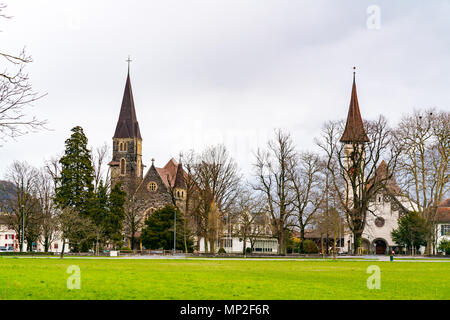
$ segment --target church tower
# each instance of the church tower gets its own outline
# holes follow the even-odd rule
[[[351,99],[348,112],[345,128],[342,136],[340,142],[345,144],[344,148],[345,162],[344,162],[347,170],[352,166],[352,162],[357,159],[353,159],[354,150],[357,148],[361,148],[360,151],[355,154],[363,154],[363,147],[365,143],[369,142],[369,139],[365,131],[359,107],[356,85],[355,76],[355,72],[353,72],[353,82],[351,95]]]
[[[122,181],[123,189],[129,195],[135,192],[136,188],[142,180],[143,175],[142,154],[142,139],[136,114],[130,78],[129,67],[120,112],[113,139],[113,155],[112,160],[109,164],[111,169],[111,189],[117,182]]]
[[[346,184],[348,200],[353,199],[353,189],[352,185],[355,185],[355,189],[359,191],[359,186],[361,186],[364,179],[361,175],[357,173],[361,170],[364,170],[365,152],[365,143],[369,142],[369,139],[365,131],[359,107],[355,77],[355,72],[353,72],[353,82],[351,95],[351,99],[348,112],[345,128],[342,136],[340,142],[344,144],[344,165],[346,173],[347,184]]]

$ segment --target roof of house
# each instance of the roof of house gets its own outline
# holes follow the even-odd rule
[[[124,93],[120,113],[115,132],[113,138],[135,138],[142,139],[137,119],[131,85],[130,76],[128,72]]]
[[[435,221],[439,223],[450,223],[450,198],[441,202],[438,207],[436,212]]]
[[[345,143],[356,142],[368,142],[369,140],[365,131],[359,107],[355,78],[355,72],[353,78],[353,83],[351,97],[347,119],[345,129],[340,141]]]

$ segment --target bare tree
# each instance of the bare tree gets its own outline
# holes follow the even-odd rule
[[[94,190],[97,190],[101,182],[103,182],[103,187],[104,185],[108,191],[110,187],[110,169],[107,165],[107,160],[109,156],[110,152],[109,146],[105,142],[102,146],[95,148],[91,148],[91,152],[92,162],[94,169]]]
[[[8,213],[8,222],[15,231],[17,235],[21,253],[24,250],[23,245],[23,236],[29,240],[35,237],[35,232],[36,216],[39,211],[39,202],[36,196],[36,185],[38,173],[37,170],[25,162],[15,161],[9,168],[5,177],[14,185],[14,197],[10,199],[6,199],[2,204],[2,208],[4,212]],[[28,243],[28,250],[30,248],[31,243]],[[26,234],[28,230],[29,236]]]
[[[140,231],[144,223],[145,215],[146,203],[136,198],[134,194],[127,197],[124,207],[124,231],[126,235],[130,240],[131,249],[135,250],[137,235],[138,231]]]
[[[241,177],[238,172],[237,165],[223,145],[209,147],[199,155],[195,156],[194,164],[189,164],[188,171],[192,178],[192,187],[195,188],[195,199],[189,204],[194,206],[196,211],[190,210],[194,215],[197,237],[203,237],[205,246],[205,251],[208,252],[208,241],[210,246],[210,252],[215,252],[215,243],[222,230],[223,217],[229,214],[238,192]]]
[[[290,135],[279,130],[276,130],[274,139],[269,141],[267,150],[258,150],[256,156],[255,170],[256,182],[252,188],[261,193],[267,206],[267,210],[271,217],[272,229],[274,234],[278,240],[280,250],[279,253],[286,254],[286,241],[287,233],[293,225],[292,216],[293,208],[292,204],[293,200],[292,193],[289,191],[292,190],[292,181],[290,176],[291,168],[295,154],[294,146]]]
[[[79,248],[81,243],[88,237],[90,238],[94,238],[96,233],[96,226],[91,220],[81,216],[74,208],[67,206],[60,211],[58,217],[58,224],[61,234],[63,242],[61,251],[60,256],[61,260],[64,256],[64,252],[67,238],[69,241],[69,245],[71,248]]]
[[[294,209],[293,213],[296,217],[298,226],[300,230],[300,238],[302,242],[305,238],[305,228],[311,223],[314,216],[317,212],[324,198],[325,194],[323,191],[323,172],[324,166],[318,154],[316,154],[309,152],[304,152],[292,158],[292,162],[289,168],[289,174],[292,182],[293,204]]]
[[[266,213],[263,199],[258,198],[250,189],[242,188],[236,200],[235,208],[229,218],[227,225],[229,229],[227,234],[241,238],[243,242],[243,255],[246,255],[246,246],[247,240],[250,241],[251,250],[253,250],[256,240],[262,236],[271,236],[266,230],[267,226],[271,227],[270,220]]]
[[[34,131],[45,128],[46,120],[38,120],[35,116],[29,117],[26,112],[26,108],[36,101],[44,96],[34,91],[29,81],[29,76],[24,70],[26,65],[33,61],[26,53],[24,48],[18,55],[12,55],[4,52],[0,52],[0,60],[9,65],[11,69],[6,68],[0,71],[0,139],[5,140],[9,137],[14,138],[28,133],[28,130]],[[0,3],[0,18],[11,18],[2,13],[6,6]]]
[[[41,243],[44,247],[44,251],[48,252],[49,248],[52,244],[56,237],[57,227],[56,207],[53,202],[54,194],[54,181],[51,175],[44,166],[39,172],[37,178],[36,190],[39,203],[39,208],[41,211],[40,217],[41,239],[40,237]]]
[[[400,159],[396,177],[405,197],[410,201],[411,205],[428,223],[430,230],[427,243],[426,253],[430,254],[435,241],[432,237],[436,234],[432,230],[437,208],[444,199],[449,196],[450,186],[450,172],[449,168],[450,154],[450,112],[431,110],[416,111],[411,115],[404,116],[400,122],[396,134],[398,143],[404,146]]]
[[[396,142],[385,118],[381,116],[376,121],[366,121],[364,124],[369,141],[363,142],[339,143],[340,138],[344,130],[343,122],[328,122],[324,125],[321,139],[316,141],[319,147],[325,152],[327,164],[331,177],[330,182],[336,192],[339,207],[345,212],[347,225],[353,234],[354,244],[354,253],[356,254],[366,222],[367,213],[376,214],[369,209],[369,203],[377,193],[386,188],[393,177],[398,161],[402,145]],[[385,160],[386,165],[376,170],[381,161]]]

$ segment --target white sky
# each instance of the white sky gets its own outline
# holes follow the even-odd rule
[[[383,113],[394,125],[403,114],[412,112],[414,108],[435,107],[450,110],[450,1],[354,1],[235,0],[75,1],[3,0],[8,6],[5,12],[14,18],[0,21],[0,51],[15,54],[25,46],[35,61],[27,68],[35,89],[49,94],[28,111],[48,120],[51,131],[43,131],[7,141],[0,149],[0,179],[4,177],[5,168],[15,160],[25,160],[36,166],[42,165],[44,160],[63,152],[65,139],[69,137],[71,128],[77,125],[83,126],[91,147],[99,146],[106,142],[111,145],[125,84],[128,54],[132,57],[131,78],[137,114],[143,139],[143,160],[148,166],[155,157],[157,166],[163,166],[173,155],[177,160],[179,152],[194,148],[199,151],[206,145],[224,143],[245,174],[249,177],[254,159],[252,152],[265,143],[275,127],[290,131],[299,149],[314,149],[313,137],[318,136],[323,121],[345,118],[350,100],[352,67],[356,65],[359,102],[363,118],[372,119]],[[374,4],[381,8],[380,30],[367,28],[367,7]]]

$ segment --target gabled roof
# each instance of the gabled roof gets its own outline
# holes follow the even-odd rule
[[[437,209],[436,214],[435,221],[439,223],[450,223],[450,198],[449,198],[440,203]]]
[[[115,132],[113,138],[135,138],[142,139],[141,136],[139,126],[136,115],[130,77],[129,73],[128,73],[124,92],[119,118],[117,123]]]
[[[365,131],[359,107],[355,78],[355,74],[354,72],[353,80],[353,84],[352,88],[351,99],[348,114],[346,124],[344,132],[339,142],[349,143],[356,142],[368,142],[369,140]]]
[[[401,189],[398,185],[394,177],[395,176],[393,176],[386,181],[385,182],[387,191],[394,195],[402,194],[401,193]],[[388,173],[388,166],[384,159],[382,160],[380,164],[376,169],[375,172],[375,176],[377,180],[386,179],[386,177]],[[372,181],[373,181],[374,177],[372,177],[367,185],[370,186]]]

